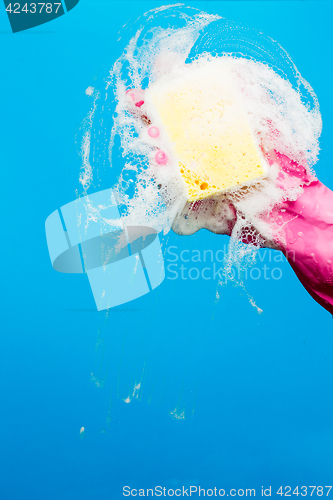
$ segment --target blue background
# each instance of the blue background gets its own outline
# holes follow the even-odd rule
[[[264,312],[259,316],[239,290],[228,286],[215,303],[216,281],[168,279],[152,293],[108,312],[97,313],[86,276],[58,274],[51,268],[44,233],[44,220],[55,209],[75,198],[80,165],[74,139],[91,103],[84,90],[103,77],[124,48],[118,34],[124,24],[162,2],[82,0],[69,14],[40,27],[13,35],[4,9],[0,9],[1,79],[1,219],[2,227],[0,384],[0,497],[7,500],[61,500],[121,499],[123,486],[140,487],[198,485],[208,488],[258,488],[272,486],[273,493],[282,485],[332,485],[333,450],[333,334],[332,316],[311,299],[286,263],[281,264],[282,280],[248,280],[248,289]],[[332,2],[317,1],[245,2],[187,2],[210,13],[216,13],[272,36],[288,51],[304,78],[310,82],[319,98],[323,119],[322,150],[316,170],[321,181],[333,189],[331,150],[333,130],[332,69]],[[180,237],[170,233],[164,247],[174,245],[179,249],[217,250],[227,244],[227,238],[202,231],[191,237]],[[141,380],[141,389],[128,405],[124,401]],[[271,268],[275,253],[265,252],[264,263]],[[179,417],[184,410],[185,419],[172,417],[174,409]],[[85,426],[83,439],[78,431]]]

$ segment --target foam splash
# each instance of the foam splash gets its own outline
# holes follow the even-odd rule
[[[105,115],[110,110],[105,103],[115,98],[116,105],[111,135],[107,142],[108,160],[112,167],[112,157],[119,144],[124,163],[116,188],[118,203],[124,207],[123,216],[132,225],[149,225],[166,234],[180,215],[188,199],[188,192],[180,171],[179,156],[156,112],[153,95],[162,95],[166,88],[187,88],[190,82],[195,82],[196,88],[204,90],[211,107],[222,96],[227,100],[234,99],[240,112],[244,116],[257,150],[265,166],[265,175],[246,183],[216,193],[234,205],[238,218],[231,235],[229,256],[225,267],[248,265],[255,261],[255,251],[267,240],[271,240],[282,229],[264,219],[262,214],[269,214],[273,207],[284,199],[294,200],[300,196],[305,177],[309,183],[315,175],[314,168],[319,152],[318,141],[322,126],[317,97],[311,87],[302,77],[289,56],[277,42],[256,31],[243,28],[227,20],[178,4],[150,10],[136,23],[136,32],[111,70],[103,96],[94,89],[86,93],[94,98],[92,109],[86,120],[82,148],[83,165],[80,181],[85,191],[91,184],[94,175],[90,160],[93,127],[103,128]],[[304,168],[304,176],[294,172],[282,185],[278,182],[281,172],[277,155],[283,155]],[[128,92],[131,88],[143,93],[138,97],[137,110],[130,108]],[[99,122],[94,124],[96,109],[103,102]],[[245,232],[251,245],[243,245]],[[207,124],[201,122],[200,127],[204,133]],[[201,213],[203,227],[205,227],[205,214]]]

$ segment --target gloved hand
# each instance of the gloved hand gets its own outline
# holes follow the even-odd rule
[[[263,239],[263,247],[278,249],[283,252],[298,278],[305,288],[316,301],[333,315],[333,192],[315,178],[310,178],[304,168],[278,152],[270,157],[281,164],[283,174],[279,176],[278,182],[283,185],[291,176],[296,174],[301,177],[303,192],[295,201],[284,201],[273,208],[271,212],[263,216],[266,220],[281,227],[272,239]],[[216,233],[230,235],[237,220],[237,211],[224,195],[217,195],[211,198],[192,203],[187,203],[179,217],[174,221],[173,228],[177,234],[191,234],[201,228],[205,228]],[[243,242],[252,243],[248,236],[248,231],[244,231]]]
[[[303,180],[307,182],[303,184],[303,193],[294,201],[286,201],[273,209],[273,217],[279,216],[282,222],[282,228],[281,237],[277,239],[276,244],[282,250],[297,276],[305,288],[315,300],[333,315],[333,192],[315,178],[311,179],[309,183],[303,170]],[[278,155],[288,176],[290,169],[294,170],[296,164],[282,155]]]
[[[280,167],[280,171],[276,181],[283,190],[295,184],[295,179],[303,191],[295,201],[285,200],[275,205],[269,213],[262,214],[262,218],[265,223],[272,226],[272,238],[264,238],[261,234],[262,246],[279,250],[283,252],[298,278],[305,288],[316,301],[333,315],[333,192],[325,186],[313,176],[301,165],[291,160],[286,156],[276,151],[270,151],[265,157],[269,164],[277,163]],[[194,202],[187,202],[181,214],[175,219],[172,228],[177,234],[186,235],[192,234],[200,229],[204,228],[218,234],[225,234],[230,236],[240,214],[230,200],[227,195],[220,193],[208,198]],[[136,90],[128,91],[132,106],[132,112],[138,116],[147,125],[151,124],[142,107],[144,103],[144,91]],[[251,235],[259,234],[255,227],[245,227],[243,232],[240,236],[244,243],[253,243]]]

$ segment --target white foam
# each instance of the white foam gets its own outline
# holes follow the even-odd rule
[[[145,39],[140,28],[126,48],[123,54],[114,65],[108,85],[113,84],[118,102],[116,109],[117,114],[112,133],[110,149],[116,134],[120,136],[123,155],[127,161],[123,172],[134,174],[128,182],[122,174],[118,185],[119,197],[125,200],[132,223],[143,224],[151,223],[159,230],[168,231],[177,213],[183,208],[186,198],[179,174],[179,169],[166,137],[162,133],[158,140],[151,140],[147,133],[147,126],[136,116],[129,111],[126,89],[148,87],[145,98],[144,111],[149,118],[158,121],[154,107],[149,99],[152,89],[194,81],[207,87],[207,96],[211,86],[214,91],[218,87],[221,93],[228,91],[237,95],[239,105],[246,116],[258,146],[267,154],[273,149],[306,167],[311,174],[319,152],[318,140],[321,130],[321,119],[315,95],[312,90],[295,69],[294,73],[304,88],[310,89],[315,105],[311,110],[304,102],[304,98],[299,89],[294,86],[274,68],[262,62],[225,53],[214,57],[206,51],[190,63],[185,62],[202,29],[206,26],[217,21],[218,17],[191,10],[183,11],[175,6],[165,7],[163,13],[170,10],[186,23],[181,28],[168,27],[163,29],[156,26],[148,31],[150,36]],[[277,165],[272,165],[265,180],[259,183],[256,188],[229,194],[236,208],[247,218],[241,226],[252,223],[261,232],[264,238],[272,237],[271,228],[262,222],[260,215],[286,196],[292,200],[301,193],[301,182],[296,176],[287,188],[287,193],[276,185],[279,169]],[[170,160],[166,168],[156,168],[152,159],[157,147],[166,151]],[[126,188],[130,182],[135,184],[134,198],[127,197]],[[160,20],[160,10],[147,13],[149,20]],[[234,235],[242,230],[236,227]],[[126,66],[127,82],[124,76]],[[162,184],[162,191],[157,188]]]
[[[256,143],[267,159],[273,150],[300,164],[306,169],[309,178],[315,175],[313,168],[317,160],[319,149],[318,141],[322,125],[317,98],[310,85],[303,79],[289,56],[277,43],[260,33],[243,29],[216,16],[178,5],[166,6],[147,12],[142,23],[111,70],[106,89],[106,100],[113,89],[116,101],[116,112],[109,145],[109,155],[111,159],[116,136],[120,138],[124,167],[117,185],[118,201],[127,207],[127,217],[130,224],[152,226],[166,234],[186,203],[186,195],[177,163],[167,138],[162,132],[158,140],[149,138],[146,124],[130,109],[126,90],[135,88],[147,90],[143,110],[147,117],[152,119],[153,125],[159,121],[149,96],[151,91],[159,87],[184,84],[189,81],[195,81],[210,90],[231,93],[237,96],[238,105],[246,116]],[[223,195],[233,203],[239,216],[233,232],[231,245],[234,253],[229,262],[241,261],[247,251],[239,241],[246,227],[253,227],[257,230],[253,235],[254,246],[260,246],[265,239],[272,239],[279,228],[275,225],[263,221],[262,214],[268,213],[274,205],[283,199],[295,199],[301,194],[304,181],[299,175],[291,176],[282,189],[276,181],[282,168],[275,162],[271,162],[265,179],[250,187]],[[85,188],[90,185],[93,174],[89,161],[91,132],[87,129],[82,146],[84,164],[80,182]],[[152,159],[157,148],[164,149],[170,159],[168,166],[158,168]],[[98,96],[96,92],[92,111],[88,118],[88,125],[93,120]]]

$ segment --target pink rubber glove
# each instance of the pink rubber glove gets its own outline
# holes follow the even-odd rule
[[[278,205],[267,215],[262,219],[272,222],[279,227],[277,235],[272,241],[265,241],[264,246],[278,249],[283,252],[298,278],[310,295],[323,307],[333,315],[333,192],[314,177],[308,174],[304,167],[290,159],[286,156],[277,152],[271,152],[267,159],[270,164],[274,162],[280,164],[281,169],[277,182],[283,189],[294,184],[296,177],[300,180],[300,184],[303,188],[303,193],[294,201],[285,201]],[[241,240],[245,243],[252,243],[251,238],[246,236]]]
[[[293,175],[298,167],[297,173],[310,185],[303,184],[304,193],[295,201],[285,201],[271,213],[282,222],[281,227],[283,238],[279,238],[275,243],[283,252],[298,278],[309,293],[320,305],[333,314],[333,192],[316,179],[310,180],[303,169],[303,172],[296,163],[291,161],[287,157],[278,154],[279,159],[287,175]]]

